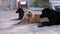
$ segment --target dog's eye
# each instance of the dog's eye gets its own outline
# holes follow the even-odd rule
[[[30,11],[29,13],[31,13]]]

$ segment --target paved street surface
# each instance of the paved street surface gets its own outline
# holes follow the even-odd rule
[[[18,18],[18,14],[14,12],[17,10],[12,10],[10,11],[0,11],[0,34],[60,34],[60,25],[51,26],[47,27],[49,26],[41,27],[37,27],[37,24],[24,24],[14,25],[12,25],[17,23],[21,20],[14,20]],[[42,12],[38,11],[32,11],[35,13],[39,13],[40,14]]]

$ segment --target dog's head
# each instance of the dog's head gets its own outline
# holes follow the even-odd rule
[[[40,16],[41,18],[48,17],[50,13],[51,15],[52,12],[54,11],[52,11],[48,8],[46,8],[42,10],[42,14]]]
[[[30,10],[25,10],[24,17],[27,18],[32,18],[33,16],[33,12]]]
[[[16,12],[17,13],[18,13],[25,11],[21,8],[18,8]]]

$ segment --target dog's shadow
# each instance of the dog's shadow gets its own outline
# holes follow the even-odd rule
[[[16,19],[11,19],[11,21],[21,20],[22,19],[14,18]]]

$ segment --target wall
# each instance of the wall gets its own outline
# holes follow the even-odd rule
[[[2,10],[11,10],[16,8],[16,0],[0,0],[0,11],[2,7]]]

